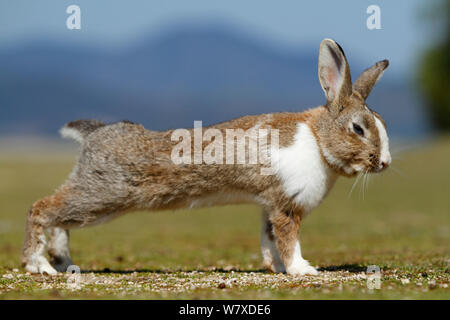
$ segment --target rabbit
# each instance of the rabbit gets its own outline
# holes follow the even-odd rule
[[[127,121],[108,124],[93,120],[80,120],[67,123],[60,133],[81,143],[81,151],[76,165],[68,178],[53,194],[35,202],[28,211],[22,261],[26,271],[51,275],[63,272],[73,263],[69,251],[69,229],[102,223],[132,210],[162,210],[239,203],[255,203],[262,207],[261,250],[264,268],[272,272],[283,272],[294,276],[317,275],[318,271],[302,256],[298,235],[301,222],[325,197],[339,176],[353,177],[362,172],[377,173],[387,168],[391,162],[388,137],[385,124],[381,116],[367,106],[365,100],[389,64],[388,60],[381,61],[364,71],[353,84],[347,59],[340,45],[332,39],[324,39],[320,45],[318,61],[318,77],[326,98],[326,104],[298,113],[285,112],[246,116],[207,127],[223,134],[230,129],[270,128],[278,130],[278,148],[269,149],[274,174],[261,174],[261,164],[195,163],[173,163],[172,150],[180,141],[172,138],[175,130],[151,131],[138,124]],[[49,235],[48,252],[50,260],[46,259],[46,229]],[[199,144],[202,151],[208,144],[203,141]],[[195,129],[184,129],[184,133],[195,133]]]

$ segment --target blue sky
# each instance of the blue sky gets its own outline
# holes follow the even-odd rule
[[[223,0],[219,1],[207,0],[137,0],[133,1],[117,0],[79,0],[75,1],[49,0],[14,0],[0,2],[0,47],[16,46],[28,41],[49,38],[59,41],[80,42],[104,48],[129,46],[145,37],[157,35],[177,25],[219,23],[228,24],[236,30],[240,30],[274,46],[292,49],[315,46],[317,47],[322,39],[327,37],[336,39],[344,48],[350,61],[354,58],[360,61],[370,63],[386,58],[390,58],[392,74],[401,75],[408,74],[414,67],[414,61],[422,49],[434,38],[421,14],[432,1],[406,0],[379,0],[311,1]],[[82,17],[82,30],[67,30],[65,22],[67,17],[66,8],[72,4],[80,5]],[[366,8],[372,4],[380,5],[382,30],[368,30],[366,26]]]

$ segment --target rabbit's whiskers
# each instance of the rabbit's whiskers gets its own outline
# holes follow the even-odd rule
[[[390,169],[391,169],[397,174],[401,176],[401,177],[406,179],[407,177],[401,170],[397,168],[392,165],[391,164]]]
[[[360,171],[357,176],[352,186],[348,195],[348,197],[350,197],[355,187],[359,181],[363,173],[364,172]]]

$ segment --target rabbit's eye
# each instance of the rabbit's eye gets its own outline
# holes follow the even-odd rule
[[[355,123],[353,123],[353,128],[354,132],[361,136],[364,136],[364,129],[363,131],[362,127]]]

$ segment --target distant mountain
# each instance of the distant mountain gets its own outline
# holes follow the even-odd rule
[[[303,48],[294,53],[280,51],[224,28],[180,28],[157,38],[149,39],[127,50],[110,52],[52,42],[38,41],[0,53],[0,134],[17,135],[33,134],[54,135],[65,122],[80,118],[95,118],[107,121],[115,121],[125,119],[142,123],[148,128],[160,130],[177,127],[191,127],[194,120],[203,120],[205,125],[248,114],[284,111],[299,111],[324,103],[324,97],[317,78],[317,48]],[[383,79],[379,86],[375,89],[369,101],[387,119],[389,131],[394,135],[409,136],[420,136],[427,131],[418,102],[407,85]],[[352,70],[359,72],[364,69],[352,60]]]

